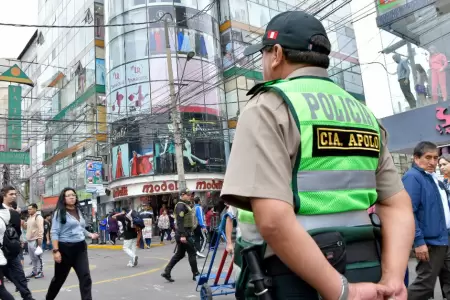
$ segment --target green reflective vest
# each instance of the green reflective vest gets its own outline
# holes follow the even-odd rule
[[[376,184],[376,172],[381,150],[381,137],[380,128],[376,118],[366,107],[344,90],[327,78],[309,77],[299,77],[291,79],[271,81],[256,86],[248,93],[253,95],[262,92],[269,91],[274,92],[283,98],[294,118],[301,135],[301,143],[293,170],[291,187],[293,191],[295,212],[299,215],[326,215],[356,211],[364,211],[374,204],[377,199]],[[239,227],[243,224],[254,224],[253,216],[251,212],[239,210],[238,215]],[[241,227],[243,237],[246,235]]]

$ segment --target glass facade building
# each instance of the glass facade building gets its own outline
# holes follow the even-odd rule
[[[58,195],[63,188],[69,186],[74,187],[79,193],[79,200],[91,199],[91,194],[86,193],[86,156],[107,157],[105,89],[104,38],[104,27],[94,28],[94,24],[103,24],[103,4],[90,0],[38,0],[38,16],[39,24],[61,26],[85,26],[85,28],[67,27],[69,28],[54,27],[38,29],[36,39],[36,55],[31,65],[24,64],[23,68],[34,80],[35,86],[24,99],[30,99],[31,103],[26,104],[26,115],[44,122],[29,121],[24,124],[26,132],[34,132],[39,137],[34,145],[29,145],[32,159],[31,174],[31,185],[43,190],[33,193],[33,202],[40,202],[42,197],[45,207],[47,198],[54,202],[54,196]]]
[[[413,105],[417,108],[436,104],[450,99],[448,95],[450,88],[450,69],[448,65],[450,58],[450,2],[443,0],[432,1],[422,0],[401,0],[391,1],[377,0],[376,4],[377,12],[377,26],[382,30],[381,39],[383,46],[383,53],[388,71],[387,75],[390,85],[393,114],[399,113],[412,109],[411,105],[408,100],[412,101]],[[408,84],[400,84],[396,69],[397,65],[392,58],[394,54],[399,54],[402,61],[406,62],[410,70]]]
[[[234,131],[239,114],[248,102],[249,98],[246,94],[255,84],[263,81],[261,69],[261,55],[255,55],[251,57],[244,57],[243,52],[247,46],[260,40],[270,19],[282,12],[292,10],[303,10],[316,15],[322,22],[327,31],[332,47],[330,66],[328,70],[331,78],[339,85],[359,100],[365,102],[364,92],[354,32],[351,22],[351,11],[350,4],[345,1],[320,2],[316,1],[280,0],[221,0],[219,18],[223,68],[225,81],[224,88],[226,100],[223,107],[223,115],[227,116],[229,132],[229,139],[232,143]]]

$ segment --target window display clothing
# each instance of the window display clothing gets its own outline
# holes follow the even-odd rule
[[[180,51],[183,52],[187,52],[191,51],[191,42],[188,34],[187,33],[183,33],[183,40]]]
[[[444,101],[448,100],[447,99],[447,95],[446,78],[445,68],[449,65],[447,59],[445,55],[441,53],[434,53],[436,54],[431,54],[430,59],[431,78],[432,92],[432,97],[435,102],[437,102],[439,97],[438,88],[440,88],[441,94]]]

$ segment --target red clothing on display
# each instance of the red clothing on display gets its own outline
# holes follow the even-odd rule
[[[125,176],[122,163],[122,155],[120,151],[117,155],[116,170],[115,179],[117,179]]]

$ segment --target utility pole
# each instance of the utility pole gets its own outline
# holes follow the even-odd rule
[[[164,21],[164,26],[166,46],[166,56],[167,60],[168,74],[170,93],[172,109],[172,118],[174,134],[175,148],[175,153],[177,168],[178,180],[179,186],[179,190],[186,189],[186,184],[184,166],[184,160],[181,139],[181,125],[180,116],[178,108],[177,98],[175,93],[173,73],[169,34],[167,18]]]

